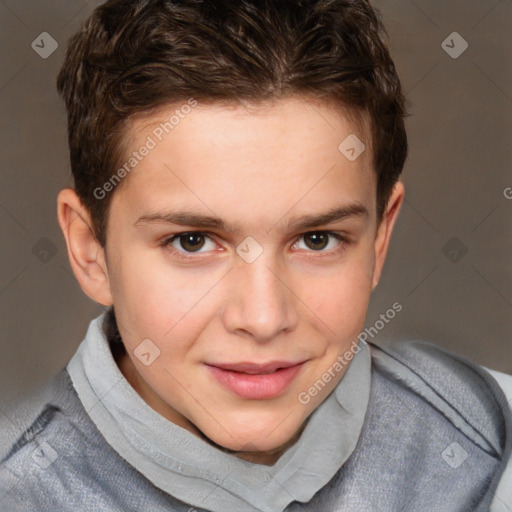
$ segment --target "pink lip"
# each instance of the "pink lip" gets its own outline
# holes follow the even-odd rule
[[[300,372],[305,361],[298,363],[276,361],[266,364],[260,365],[252,363],[246,363],[206,365],[214,377],[223,385],[239,396],[246,399],[267,399],[275,397],[283,392]]]

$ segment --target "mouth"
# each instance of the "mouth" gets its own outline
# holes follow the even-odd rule
[[[291,362],[279,361],[274,361],[263,364],[257,364],[249,362],[231,363],[208,363],[208,365],[224,370],[253,375],[258,374],[268,374],[273,373],[278,370],[289,368],[302,363],[306,361]]]
[[[246,362],[234,363],[208,363],[206,366],[216,381],[236,395],[246,399],[267,399],[276,397],[284,392],[298,375],[302,369],[306,361],[293,362],[281,361],[273,361],[268,363],[260,364]]]

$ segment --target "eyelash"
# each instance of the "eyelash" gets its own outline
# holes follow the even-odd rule
[[[180,251],[171,246],[172,243],[181,236],[191,234],[201,235],[211,239],[208,233],[199,231],[184,231],[186,232],[177,233],[163,240],[159,245],[163,248],[167,250],[181,258],[188,260],[197,260],[202,257],[197,254],[204,254],[200,252],[193,253],[193,252]],[[317,231],[311,231],[301,234],[294,243],[295,244],[302,238],[307,235],[316,234],[323,234],[331,236],[341,243],[335,248],[327,251],[323,250],[313,251],[315,250],[310,250],[310,252],[321,254],[326,254],[330,255],[337,254],[346,248],[349,244],[349,240],[340,234],[336,232],[325,230],[321,230]]]

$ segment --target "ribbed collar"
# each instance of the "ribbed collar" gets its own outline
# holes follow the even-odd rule
[[[238,512],[281,512],[293,501],[307,502],[330,480],[353,452],[360,434],[368,404],[371,379],[371,359],[368,345],[362,344],[341,381],[329,396],[310,416],[299,440],[284,452],[273,466],[252,463],[220,450],[183,428],[174,424],[152,409],[137,393],[121,373],[112,355],[108,342],[102,329],[103,314],[91,321],[85,337],[67,368],[77,392],[88,414],[108,443],[129,463],[159,488],[189,505],[215,512],[234,510]]]

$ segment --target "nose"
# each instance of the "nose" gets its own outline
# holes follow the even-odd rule
[[[232,333],[252,338],[260,342],[268,342],[284,331],[290,331],[295,327],[298,317],[296,309],[296,297],[284,278],[282,268],[262,256],[253,263],[239,262],[230,274],[230,285],[229,298],[223,313],[223,321],[226,329]]]

